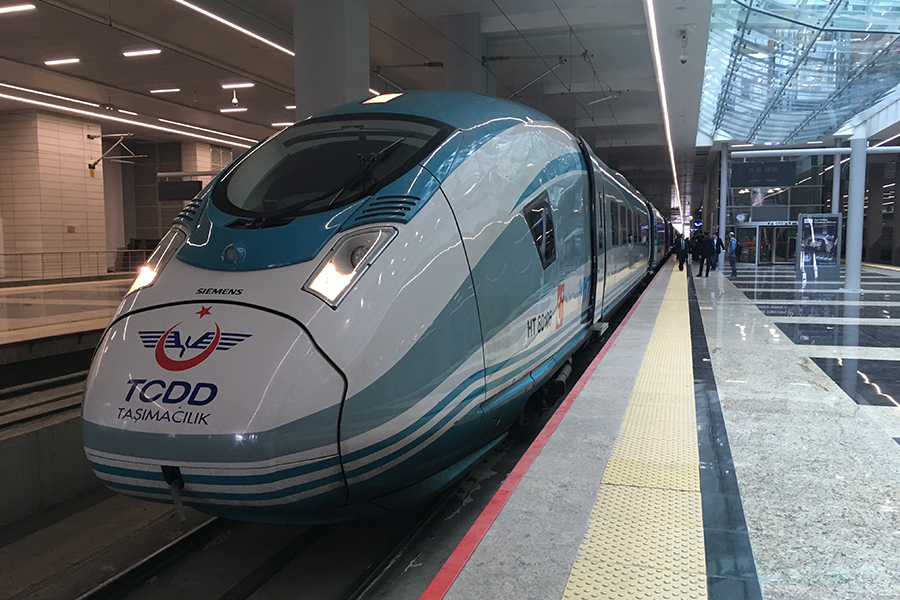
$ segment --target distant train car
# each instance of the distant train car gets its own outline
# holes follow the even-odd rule
[[[448,486],[502,439],[532,393],[552,377],[661,259],[663,219],[624,179],[601,163],[590,149],[545,116],[521,105],[471,94],[448,92],[409,92],[344,105],[284,129],[235,160],[185,209],[141,272],[103,336],[89,373],[83,409],[84,447],[94,471],[113,491],[165,502],[173,494],[201,511],[238,519],[280,522],[334,521],[409,506]]]

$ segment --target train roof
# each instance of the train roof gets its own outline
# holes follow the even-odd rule
[[[553,121],[548,116],[521,104],[472,93],[455,91],[410,91],[396,94],[385,94],[341,105],[314,116],[313,118],[346,114],[392,114],[409,115],[434,119],[461,130],[473,128],[502,119],[509,119],[513,121]],[[388,96],[393,96],[385,101],[378,100]]]

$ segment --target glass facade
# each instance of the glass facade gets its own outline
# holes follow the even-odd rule
[[[752,143],[793,144],[820,139],[835,132],[851,117],[881,101],[900,98],[900,0],[806,0],[714,0],[699,125],[700,131],[715,139],[739,140]]]
[[[831,176],[832,167],[826,163],[831,161],[822,156],[809,156],[795,160],[796,174],[794,185],[782,187],[773,186],[755,187],[730,187],[726,216],[726,223],[728,227],[748,225],[754,222],[795,221],[800,213],[830,212]]]

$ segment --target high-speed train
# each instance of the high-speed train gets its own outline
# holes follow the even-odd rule
[[[83,405],[83,436],[86,455],[96,474],[114,491],[152,500],[181,502],[211,514],[237,519],[276,522],[319,522],[346,519],[409,506],[448,486],[502,439],[534,391],[547,382],[668,252],[672,233],[662,215],[584,144],[542,114],[518,104],[467,93],[413,92],[378,96],[342,106],[284,129],[237,158],[186,207],[141,271],[101,339],[89,373]]]

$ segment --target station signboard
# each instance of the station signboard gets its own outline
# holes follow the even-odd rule
[[[797,236],[798,244],[796,259],[798,277],[809,279],[830,280],[839,280],[842,236],[842,214],[799,214],[798,219],[798,232]]]

